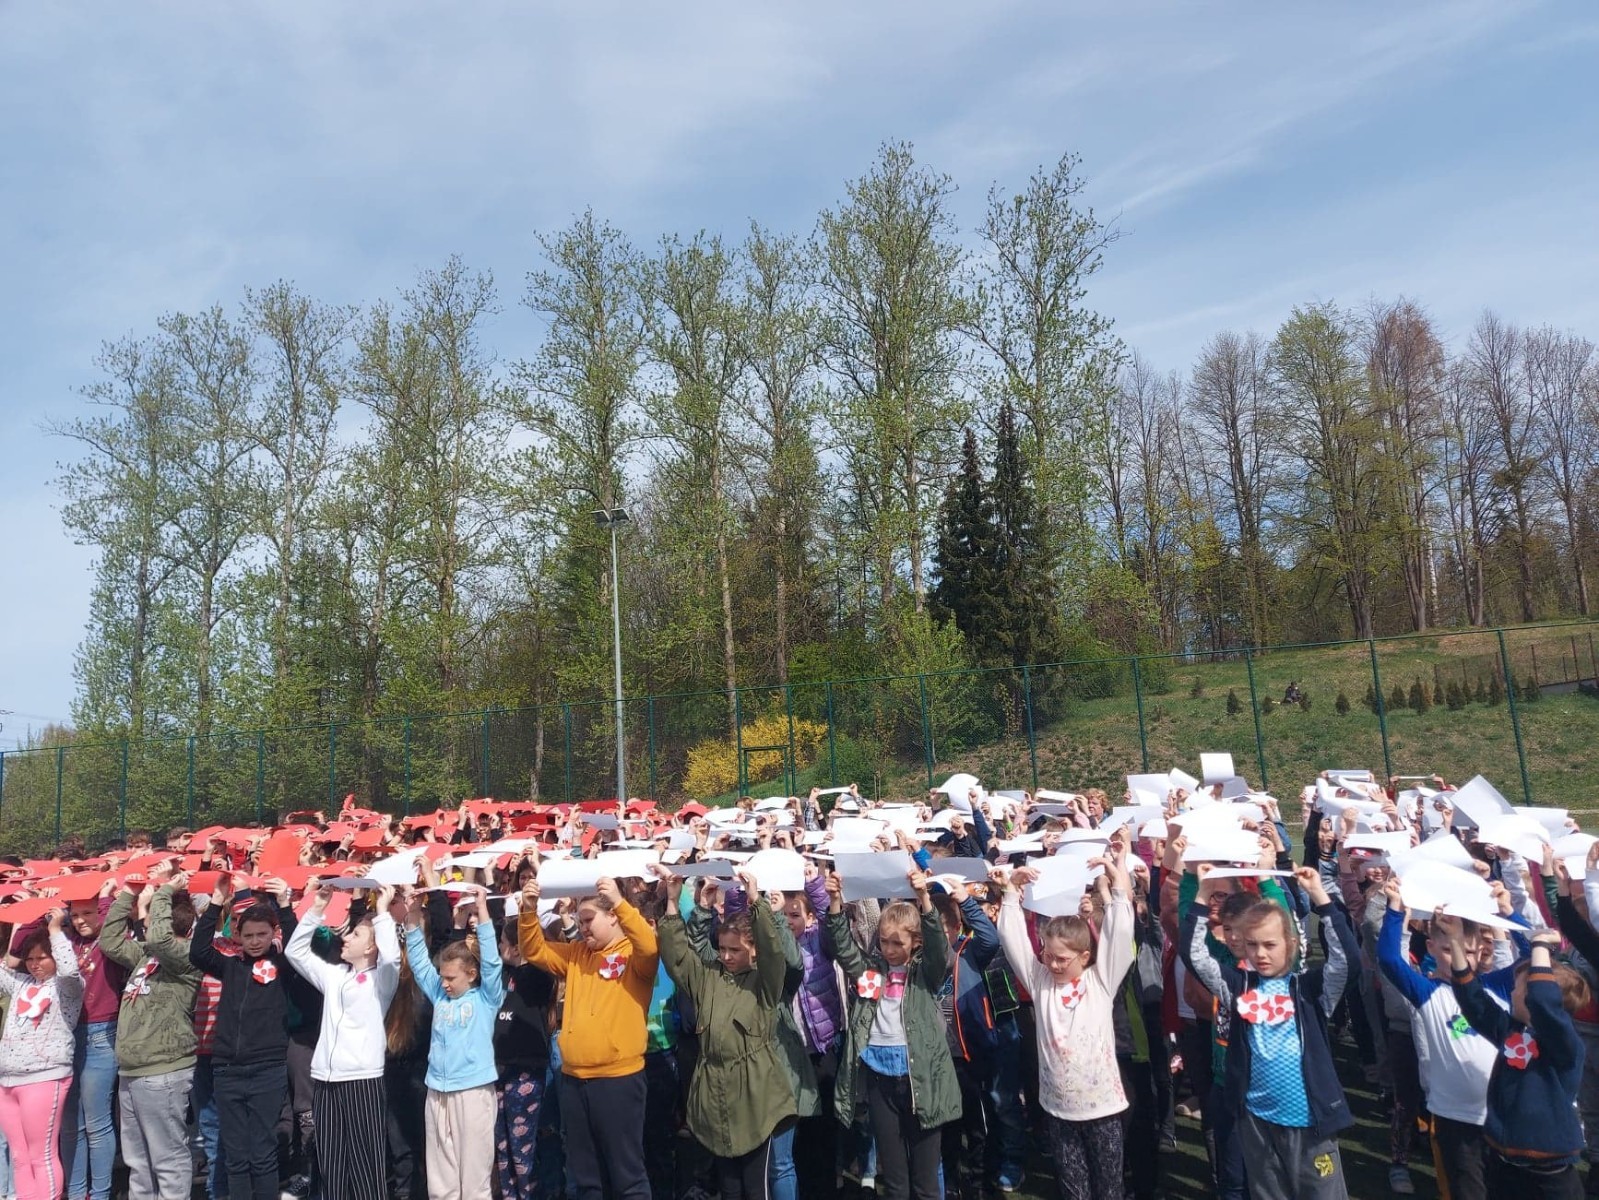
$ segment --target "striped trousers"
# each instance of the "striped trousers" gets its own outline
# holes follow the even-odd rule
[[[316,1132],[315,1151],[320,1172],[323,1200],[386,1200],[386,1098],[383,1078],[331,1082],[313,1081],[312,1110]]]

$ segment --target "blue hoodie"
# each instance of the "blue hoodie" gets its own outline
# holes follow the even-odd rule
[[[481,966],[478,984],[456,999],[445,993],[438,973],[427,952],[426,940],[419,929],[409,929],[406,936],[407,954],[415,981],[434,1006],[426,1081],[429,1090],[452,1093],[497,1082],[498,1076],[493,1044],[494,1029],[505,995],[497,938],[492,923],[481,923],[476,928]]]

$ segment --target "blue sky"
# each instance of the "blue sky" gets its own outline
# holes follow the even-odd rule
[[[101,341],[151,329],[160,313],[237,302],[243,288],[285,278],[327,301],[362,302],[389,295],[454,251],[496,275],[505,305],[493,335],[507,361],[533,344],[533,318],[515,303],[536,260],[534,237],[589,205],[640,241],[705,228],[740,236],[749,219],[803,233],[887,138],[913,141],[920,159],[957,180],[956,215],[970,228],[991,182],[1016,184],[1067,149],[1082,155],[1090,202],[1124,232],[1091,296],[1127,341],[1161,366],[1181,368],[1221,328],[1271,330],[1296,302],[1410,295],[1428,307],[1449,339],[1462,339],[1482,308],[1599,337],[1598,13],[1591,5],[1483,0],[1338,5],[1163,2],[807,3],[425,2],[63,5],[0,1],[0,564],[0,701],[3,748],[27,725],[69,714],[73,652],[87,614],[90,556],[62,534],[50,480],[69,448],[41,432],[42,422],[76,415]]]

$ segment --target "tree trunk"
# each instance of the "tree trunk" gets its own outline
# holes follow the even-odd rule
[[[722,611],[724,668],[731,738],[736,741],[738,736],[736,710],[737,684],[732,595],[725,530],[719,525],[716,535],[716,548]]]
[[[786,684],[788,680],[787,656],[788,650],[788,583],[787,560],[788,548],[786,498],[780,490],[776,527],[776,552],[774,556],[775,577],[774,584],[774,636],[777,680],[781,684]]]

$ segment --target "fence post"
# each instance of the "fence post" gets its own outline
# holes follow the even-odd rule
[[[64,762],[65,746],[58,744],[56,758],[55,842],[59,844],[62,837],[62,811]],[[192,762],[192,737],[191,739],[191,764]]]
[[[334,806],[336,787],[336,725],[330,721],[328,728],[328,811],[335,811]]]
[[[918,680],[924,752],[928,788],[932,789],[934,759],[930,721],[928,712],[925,674],[918,674]]]
[[[257,730],[256,797],[256,819],[258,823],[263,821],[264,803],[264,757],[265,743],[264,730]]]
[[[5,751],[0,750],[0,811],[3,811],[4,781]]]
[[[1131,658],[1134,687],[1141,755],[1141,770],[1146,773],[1149,771],[1149,757],[1141,675],[1140,657],[1135,656]]]
[[[1519,717],[1519,709],[1514,687],[1509,678],[1509,660],[1502,626],[1495,630],[1500,651],[1501,665],[1505,675],[1505,689],[1507,694],[1523,788],[1524,803],[1530,806],[1534,803]]]
[[[786,772],[788,793],[791,797],[797,789],[797,764],[795,758],[795,742],[792,686],[785,682],[783,686],[785,702],[788,736],[788,759]]]
[[[403,796],[405,815],[410,815],[411,811],[411,735],[412,725],[410,716],[406,715],[403,719],[402,735],[403,747]]]
[[[1386,702],[1375,647],[1375,639],[1368,639],[1368,648],[1373,681],[1373,687],[1384,759],[1385,779],[1391,778],[1393,774],[1388,733],[1386,722]]]
[[[186,812],[187,825],[192,829],[195,825],[194,790],[195,768],[195,738],[192,734],[187,740]]]
[[[119,838],[126,840],[127,824],[127,790],[128,768],[128,738],[121,739],[120,760],[119,799]]]
[[[656,733],[655,698],[653,694],[648,697],[647,704],[648,728],[648,753],[649,797],[653,800],[658,795],[657,780]]]
[[[735,687],[733,698],[733,722],[735,730],[736,776],[737,799],[744,795],[747,785],[746,763],[742,743],[741,689]]]
[[[562,703],[564,723],[564,779],[565,802],[570,804],[572,793],[572,728],[570,703]]]
[[[481,796],[487,798],[491,795],[490,772],[490,710],[484,710],[482,715],[481,746],[482,767],[481,772]]]
[[[1244,649],[1251,699],[1257,754],[1257,761],[1260,771],[1262,791],[1269,793],[1269,781],[1265,757],[1259,702],[1257,694],[1252,652],[1247,643]]]
[[[1029,665],[1024,664],[1022,668],[1025,718],[1029,752],[1032,789],[1036,793],[1039,785],[1036,740]]]
[[[824,683],[827,718],[827,730],[830,768],[829,777],[829,787],[838,787],[836,761],[836,748],[832,682],[829,680]]]

